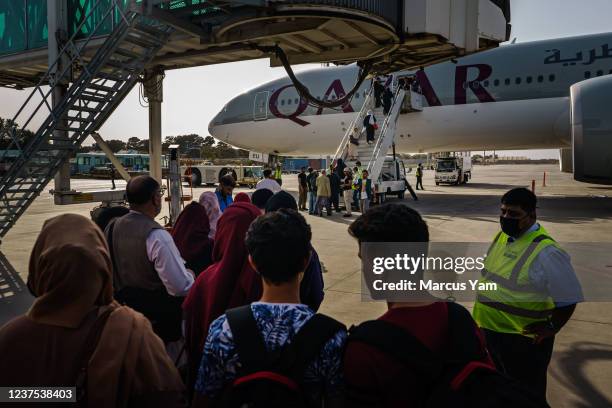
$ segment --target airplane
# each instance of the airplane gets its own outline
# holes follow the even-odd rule
[[[423,153],[449,151],[537,149],[547,148],[572,149],[572,133],[570,88],[579,82],[612,74],[612,33],[503,45],[497,48],[416,70],[399,72],[394,76],[414,76],[423,92],[424,110],[400,115],[395,139],[396,151],[402,153]],[[333,155],[355,115],[361,108],[370,84],[369,79],[364,82],[348,104],[336,109],[323,109],[311,106],[299,96],[290,79],[286,77],[259,86],[230,100],[209,124],[209,132],[214,137],[235,146],[254,151],[279,155]],[[359,68],[355,65],[314,69],[296,75],[318,99],[332,100],[343,97],[354,86]],[[604,174],[612,176],[612,161],[602,155]]]

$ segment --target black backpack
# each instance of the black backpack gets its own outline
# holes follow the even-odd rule
[[[472,317],[464,307],[454,303],[448,303],[449,335],[451,342],[448,354],[444,356],[434,353],[418,340],[403,329],[391,323],[380,320],[368,321],[350,329],[349,341],[358,341],[371,345],[411,367],[417,374],[422,394],[415,398],[419,401],[416,406],[426,408],[452,407],[485,408],[542,408],[549,407],[547,403],[527,389],[523,385],[499,372],[493,367],[483,362],[485,355],[475,331],[475,327]],[[373,398],[350,388],[347,393],[348,399],[355,398],[354,406],[363,405],[363,401]]]
[[[241,369],[236,378],[226,386],[216,406],[232,408],[300,408],[310,406],[309,397],[302,392],[302,379],[306,368],[319,355],[322,348],[338,331],[347,329],[343,324],[325,315],[316,314],[309,319],[287,345],[273,352],[268,352],[249,305],[226,311],[226,314],[241,365]]]

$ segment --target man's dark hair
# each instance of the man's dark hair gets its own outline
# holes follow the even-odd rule
[[[309,173],[312,173],[313,172],[313,168],[311,167],[309,167],[308,170]]]
[[[360,242],[429,242],[429,234],[427,225],[419,213],[415,210],[405,205],[397,203],[388,203],[372,208],[355,220],[349,227],[349,233]]]
[[[247,249],[258,271],[265,280],[273,284],[281,284],[291,281],[298,273],[303,272],[310,253],[312,232],[303,216],[294,210],[286,209],[268,213],[256,219],[251,225],[247,233],[245,241]]]
[[[236,185],[236,183],[234,179],[231,174],[227,174],[220,178],[220,185],[224,186],[235,187]]]
[[[266,188],[261,189],[257,190],[252,194],[251,199],[252,204],[259,208],[263,210],[266,206],[266,205],[269,200],[274,194],[272,191]]]
[[[291,209],[297,211],[298,207],[297,203],[294,197],[286,191],[282,190],[272,196],[268,201],[265,207],[265,213],[281,210],[279,209]]]
[[[272,170],[270,169],[265,169],[263,172],[263,174],[265,178],[269,178],[271,176],[272,172]]]
[[[356,163],[354,163],[358,166],[361,166],[361,162],[360,161],[356,161]]]
[[[510,190],[503,195],[501,199],[501,204],[512,205],[517,205],[526,212],[530,213],[536,210],[537,204],[537,197],[533,192],[526,188],[515,188]]]
[[[130,179],[127,184],[126,189],[126,197],[128,202],[132,205],[141,205],[146,203],[151,200],[154,195],[159,191],[160,187],[159,183],[152,177],[147,175],[142,175]]]

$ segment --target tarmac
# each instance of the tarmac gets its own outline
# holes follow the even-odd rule
[[[408,194],[403,202],[420,212],[428,223],[431,241],[448,242],[489,242],[498,231],[499,201],[502,194],[509,189],[518,186],[530,187],[533,179],[538,197],[538,219],[558,242],[609,242],[612,251],[612,186],[591,185],[575,182],[570,174],[560,173],[557,165],[492,165],[474,167],[472,180],[464,186],[435,186],[432,171],[425,171],[424,180],[425,192],[418,191],[419,201],[413,201]],[[557,336],[554,353],[549,371],[548,399],[552,407],[612,407],[612,303],[588,303],[579,304],[573,317]],[[338,214],[328,217],[310,216],[304,213],[313,230],[313,244],[324,266],[325,298],[320,311],[336,318],[348,325],[375,318],[386,311],[386,303],[362,301],[360,267],[357,243],[347,234],[347,227],[355,217],[347,219]],[[33,204],[3,240],[0,249],[14,270],[26,281],[30,251],[45,220],[59,214],[70,212],[88,216],[94,204],[82,204],[63,207],[53,205],[52,196],[45,192]],[[110,188],[110,180],[73,180],[72,187],[81,190]],[[286,175],[283,179],[283,188],[297,195],[297,175]],[[196,188],[193,193],[196,198],[202,192],[211,188]],[[160,218],[169,211],[165,205]],[[546,187],[542,185],[546,171]],[[410,179],[414,186],[414,178],[411,173]],[[125,183],[117,182],[119,188]],[[244,188],[235,191],[250,191]]]

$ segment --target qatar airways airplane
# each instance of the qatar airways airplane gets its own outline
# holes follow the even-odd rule
[[[612,74],[612,33],[601,34],[507,45],[415,71],[404,71],[393,75],[414,75],[422,89],[424,100],[424,110],[400,115],[395,139],[397,151],[406,153],[452,151],[557,148],[572,148],[570,87],[579,82]],[[335,152],[348,126],[361,107],[371,81],[365,81],[350,102],[337,109],[323,109],[311,106],[301,97],[287,77],[264,84],[234,98],[214,118],[208,127],[212,136],[235,146],[259,152],[283,155],[329,155]],[[297,75],[315,96],[332,100],[344,96],[355,84],[359,67],[351,66],[312,69]]]

